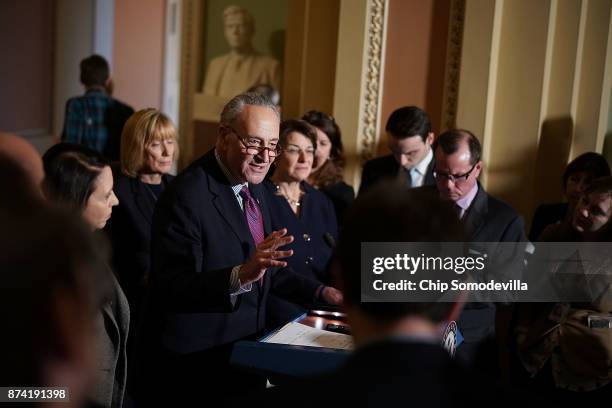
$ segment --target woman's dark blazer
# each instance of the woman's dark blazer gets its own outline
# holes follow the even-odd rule
[[[267,179],[264,183],[267,196],[266,198],[271,214],[273,229],[287,228],[289,234],[294,236],[294,242],[285,247],[294,251],[293,255],[286,259],[288,266],[302,275],[326,284],[330,283],[328,265],[337,236],[337,224],[335,211],[331,202],[326,195],[303,182],[302,187],[304,191],[299,218],[293,211],[285,198],[276,194],[276,186]],[[268,301],[267,312],[268,327],[274,327],[284,323],[304,312],[302,307],[271,295]]]
[[[110,234],[113,250],[113,268],[133,310],[139,310],[150,270],[150,250],[151,224],[153,213],[157,199],[151,190],[137,178],[121,175],[115,179],[114,191],[119,201],[119,205],[113,209],[113,213],[107,228]],[[174,177],[174,176],[165,175],[161,178],[165,187]]]

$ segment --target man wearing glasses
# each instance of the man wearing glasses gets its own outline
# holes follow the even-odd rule
[[[481,158],[481,143],[470,131],[455,129],[441,133],[434,145],[435,166],[433,173],[439,195],[443,198],[454,202],[456,211],[465,228],[468,239],[473,243],[512,242],[521,242],[525,240],[523,220],[512,207],[488,194],[477,180],[483,165]],[[495,340],[496,314],[497,312],[498,328],[505,327],[507,316],[503,307],[497,309],[493,303],[468,303],[459,318],[458,325],[466,341],[457,350],[457,357],[479,369],[494,375],[500,372],[497,363],[500,359],[496,350]],[[491,261],[513,273],[520,273],[522,265],[522,247],[519,243],[516,256],[488,254]],[[477,251],[486,252],[494,247],[487,245]],[[497,337],[504,337],[504,332],[499,332]]]
[[[478,181],[478,177],[482,169],[483,163],[481,159],[481,146],[479,141],[470,131],[456,129],[445,132],[439,136],[434,146],[435,154],[435,165],[433,173],[440,196],[454,202],[458,215],[466,227],[469,236],[472,242],[518,242],[524,240],[523,222],[514,209],[507,204],[489,195]]]
[[[287,269],[284,259],[292,255],[292,251],[282,248],[294,240],[283,230],[273,231],[261,183],[279,152],[279,109],[267,98],[259,94],[248,93],[235,96],[223,109],[215,148],[191,165],[169,185],[158,201],[152,227],[152,265],[151,284],[160,339],[155,352],[157,359],[150,371],[156,373],[148,388],[157,390],[173,401],[209,400],[215,396],[222,399],[265,385],[265,379],[237,372],[230,367],[229,360],[233,343],[241,339],[258,337],[264,327],[267,297],[270,291],[298,303],[312,303],[316,298],[335,304],[341,303],[342,295],[337,289],[322,286]],[[156,394],[155,401],[164,397]]]
[[[363,192],[373,185],[385,179],[396,179],[402,184],[409,188],[436,184],[432,174],[433,162],[433,155],[431,147],[434,137],[431,127],[431,122],[427,113],[416,106],[408,106],[397,109],[390,115],[385,128],[387,134],[388,146],[392,154],[368,161],[364,166],[359,193]]]

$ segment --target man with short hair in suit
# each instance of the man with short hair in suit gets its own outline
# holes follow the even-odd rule
[[[481,143],[469,130],[453,129],[440,134],[434,145],[435,166],[434,173],[437,189],[441,197],[454,203],[454,208],[465,227],[469,242],[476,243],[509,242],[521,242],[525,241],[523,220],[512,207],[488,194],[477,180],[483,166],[481,158]],[[465,338],[465,343],[458,348],[457,356],[466,360],[486,370],[497,370],[490,365],[495,363],[497,359],[485,357],[484,348],[490,346],[495,337],[496,315],[496,308],[494,303],[468,303],[457,323]],[[488,254],[491,259],[500,262],[511,262],[516,273],[522,266],[522,257],[502,260],[498,257]],[[516,248],[522,248],[519,244]],[[489,245],[487,249],[493,248]]]
[[[152,265],[153,317],[157,318],[158,335],[161,341],[156,352],[161,361],[150,366],[159,376],[156,389],[174,403],[180,398],[184,401],[222,399],[266,384],[261,378],[240,373],[230,367],[229,360],[233,344],[238,340],[257,337],[264,328],[267,296],[270,291],[282,297],[304,304],[317,298],[335,304],[340,303],[343,295],[337,290],[309,280],[284,267],[287,263],[281,259],[291,256],[292,251],[281,248],[294,240],[284,230],[272,231],[269,211],[261,183],[278,153],[280,110],[266,96],[246,92],[231,99],[222,111],[216,146],[175,178],[160,197],[154,214],[152,232]],[[157,392],[152,400],[160,398]]]
[[[360,194],[376,183],[386,179],[395,179],[409,187],[419,187],[425,185],[436,185],[432,174],[433,164],[433,153],[431,147],[434,137],[431,127],[431,122],[427,113],[416,106],[408,106],[397,109],[390,115],[385,128],[387,134],[388,146],[392,154],[368,161],[364,166],[359,193]]]

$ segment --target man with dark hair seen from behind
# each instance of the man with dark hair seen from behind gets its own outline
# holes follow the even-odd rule
[[[362,242],[460,242],[465,240],[464,229],[449,203],[423,189],[408,189],[396,183],[387,182],[375,186],[357,199],[348,214],[344,228],[340,235],[333,262],[333,272],[339,278],[344,295],[344,307],[354,340],[355,350],[338,370],[328,375],[312,379],[298,388],[280,386],[270,390],[264,405],[275,407],[390,407],[403,406],[426,407],[471,407],[506,406],[508,401],[493,384],[471,372],[459,362],[455,361],[443,347],[443,333],[449,320],[460,311],[461,303],[428,302],[362,302],[361,250]]]
[[[112,161],[119,161],[119,151],[121,134],[124,125],[127,120],[134,112],[133,108],[112,97],[109,93],[111,86],[110,72],[108,63],[101,55],[93,55],[82,60],[80,64],[80,80],[85,89],[85,95],[71,98],[67,101],[64,125],[61,140],[65,142],[81,144],[98,151]]]
[[[408,106],[397,109],[390,115],[385,128],[388,142],[388,146],[392,154],[368,161],[364,166],[360,188],[360,194],[379,181],[386,179],[394,179],[408,187],[419,187],[425,185],[436,185],[432,174],[433,164],[433,155],[431,147],[434,137],[431,127],[431,122],[427,113],[416,106]]]

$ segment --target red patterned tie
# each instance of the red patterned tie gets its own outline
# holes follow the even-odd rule
[[[248,188],[245,185],[239,193],[243,200],[243,205],[248,226],[256,246],[263,241],[265,237],[264,234],[263,218],[259,207],[256,201],[252,196]]]

